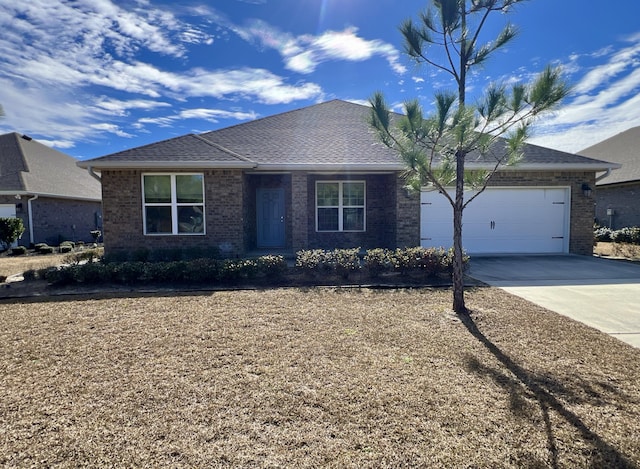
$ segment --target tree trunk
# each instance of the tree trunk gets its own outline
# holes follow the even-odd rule
[[[458,151],[456,158],[457,162],[456,173],[456,188],[455,201],[453,209],[453,248],[454,252],[453,273],[453,311],[460,315],[469,313],[465,305],[464,292],[464,268],[462,238],[462,221],[464,198],[464,161],[465,157],[464,152]]]

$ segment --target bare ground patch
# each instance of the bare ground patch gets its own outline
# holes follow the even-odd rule
[[[6,300],[0,303],[0,464],[5,466],[250,467],[634,467],[640,466],[640,351],[585,326],[494,289],[481,288],[467,294],[474,313],[471,320],[462,322],[449,313],[450,290],[435,289],[377,291],[362,289],[335,290],[310,288],[152,296],[26,300]]]

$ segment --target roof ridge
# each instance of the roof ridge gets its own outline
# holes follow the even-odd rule
[[[255,164],[255,162],[246,157],[235,152],[221,145],[206,138],[200,134],[191,134],[196,138],[232,156],[244,161]]]
[[[286,110],[275,114],[268,115],[255,119],[242,122],[229,126],[214,130],[207,131],[202,133],[201,135],[210,134],[215,134],[216,132],[223,131],[248,124],[259,122],[276,117],[283,116],[294,113],[307,110],[311,108],[322,106],[337,102],[342,103],[358,106],[365,107],[363,105],[340,99],[336,98],[328,101],[319,102],[305,107]]]

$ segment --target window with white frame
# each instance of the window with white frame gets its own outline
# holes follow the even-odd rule
[[[365,231],[365,181],[317,181],[316,186],[316,223],[317,231]]]
[[[142,178],[144,229],[144,233],[148,235],[201,235],[205,234],[204,205],[204,174],[179,173],[175,174],[164,174],[143,174]]]

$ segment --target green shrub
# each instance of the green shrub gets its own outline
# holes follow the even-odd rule
[[[76,275],[73,267],[63,267],[59,268],[53,267],[43,269],[43,276],[40,278],[44,278],[48,282],[55,285],[60,286],[67,285],[73,283]]]
[[[22,255],[26,255],[28,250],[27,249],[25,246],[16,246],[18,247],[11,248],[11,251],[12,255],[17,255],[15,256]]]
[[[219,281],[225,283],[235,283],[240,279],[241,275],[241,270],[242,268],[240,263],[233,260],[225,260],[222,264],[219,275]]]
[[[62,253],[68,253],[73,251],[73,247],[71,245],[67,244],[64,244],[59,246],[59,252]]]
[[[359,256],[360,248],[345,249],[335,249],[331,254],[331,262],[336,274],[345,279],[349,278],[349,275],[359,270],[360,268],[360,260]]]
[[[400,249],[390,252],[390,262],[394,270],[401,272],[403,274],[418,274],[428,277],[432,277],[441,274],[451,274],[453,270],[453,264],[454,258],[453,249],[446,250],[442,248],[411,247]],[[463,258],[464,268],[466,269],[468,265],[469,257],[463,253]]]
[[[259,274],[269,278],[280,278],[288,269],[287,263],[284,257],[279,255],[266,255],[258,258],[256,261]]]
[[[48,244],[44,243],[38,243],[34,245],[34,251],[37,253],[39,253],[41,249],[46,247],[47,248],[49,247]]]
[[[8,248],[12,244],[20,238],[25,229],[22,221],[20,218],[10,217],[0,217],[0,243],[1,243]]]
[[[612,242],[611,236],[612,237],[613,230],[607,227],[601,227],[596,225],[594,228],[594,240],[598,242]]]
[[[45,247],[41,247],[38,252],[40,254],[51,254],[55,252],[55,248],[51,246],[43,246]]]
[[[179,279],[182,281],[189,283],[210,283],[218,281],[221,269],[220,262],[214,259],[209,259],[201,258],[190,261],[180,261],[172,264],[176,264],[174,269],[178,268],[178,264],[182,270]],[[172,274],[171,269],[169,269],[169,274]]]
[[[296,255],[295,267],[305,273],[314,275],[318,273],[331,271],[332,266],[331,253],[320,249],[316,249],[312,250],[302,250],[297,252]]]
[[[83,265],[75,265],[62,267],[70,272],[74,282],[89,283],[100,283],[104,279],[105,269],[103,265],[97,264],[85,264]]]
[[[129,261],[131,262],[125,262],[113,265],[112,269],[112,279],[114,282],[127,285],[140,283],[140,281],[148,279],[146,274],[145,263],[141,262]]]
[[[367,251],[364,256],[363,261],[364,266],[370,276],[374,278],[378,277],[381,273],[387,272],[392,269],[391,253],[388,249],[376,248]]]
[[[614,231],[611,235],[612,241],[617,243],[640,244],[640,227],[626,227],[619,230]]]

